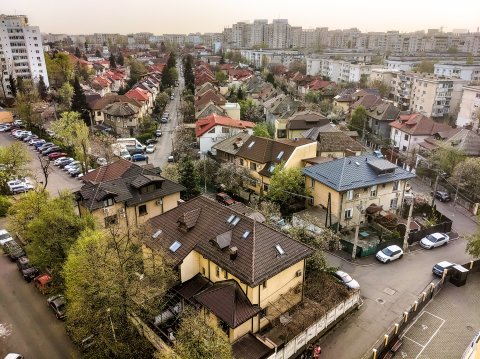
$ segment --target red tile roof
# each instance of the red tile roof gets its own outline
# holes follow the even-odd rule
[[[129,90],[125,95],[130,98],[139,101],[148,101],[149,97],[148,95],[148,91],[144,90],[141,89],[137,87],[137,88]]]
[[[204,118],[197,120],[195,124],[195,131],[196,137],[201,136],[215,126],[219,125],[236,128],[244,129],[248,128],[252,128],[256,125],[253,122],[247,121],[236,120],[229,117],[221,116],[214,113]]]
[[[316,79],[309,83],[308,86],[309,90],[318,90],[329,87],[334,86],[335,84],[334,82],[326,81],[318,79]]]
[[[414,113],[409,115],[401,115],[398,120],[392,121],[390,124],[391,127],[401,130],[401,131],[414,136],[422,136],[432,135],[439,132],[451,130],[452,128],[448,125],[440,123],[435,122],[430,118],[418,113]]]

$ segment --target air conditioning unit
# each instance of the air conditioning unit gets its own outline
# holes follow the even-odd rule
[[[161,199],[157,200],[155,202],[156,205],[161,206],[163,204],[163,200]]]
[[[359,195],[358,193],[354,195],[355,200],[356,199],[359,199],[360,197],[360,193]]]
[[[295,274],[296,277],[301,277],[302,275],[302,270],[297,270]]]
[[[109,213],[109,209],[108,208],[104,208],[103,211],[105,216],[107,216]]]
[[[125,215],[125,210],[124,208],[120,208],[118,211],[119,215],[122,215],[120,216],[125,217],[126,213]]]

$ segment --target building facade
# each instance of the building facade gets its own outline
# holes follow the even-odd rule
[[[472,126],[473,129],[479,129],[480,111],[480,86],[464,86],[463,91],[462,98],[460,104],[460,108],[457,119],[456,123],[458,127]]]

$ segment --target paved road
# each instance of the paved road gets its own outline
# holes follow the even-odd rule
[[[397,320],[429,282],[436,279],[431,273],[432,266],[439,261],[448,260],[460,263],[466,263],[470,258],[465,252],[466,241],[459,239],[446,246],[432,250],[420,250],[407,254],[400,260],[387,264],[382,264],[378,262],[363,266],[347,262],[327,253],[328,263],[333,266],[339,266],[360,282],[364,305],[331,332],[321,339],[322,359],[344,359],[359,358],[368,351],[377,339]]]
[[[22,353],[26,358],[39,359],[53,359],[80,358],[81,356],[66,334],[63,322],[56,319],[54,314],[49,309],[46,304],[46,298],[35,289],[32,283],[25,282],[17,269],[16,265],[4,256],[0,256],[0,359],[10,352]]]

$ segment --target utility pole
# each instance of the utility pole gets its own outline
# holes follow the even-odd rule
[[[408,242],[410,231],[410,226],[412,218],[414,203],[414,199],[412,198],[410,205],[409,212],[407,220],[406,228],[404,238],[403,245],[403,249],[405,253],[408,249]]]
[[[434,186],[433,191],[431,206],[433,208],[434,206],[436,193],[438,185],[439,176],[437,173]]]
[[[355,236],[353,246],[352,255],[352,259],[355,259],[356,257],[356,252],[358,244],[359,230],[360,224],[360,220],[363,209],[363,206],[361,202],[360,205],[357,205],[357,208],[359,212],[358,215],[357,223],[355,229]]]

